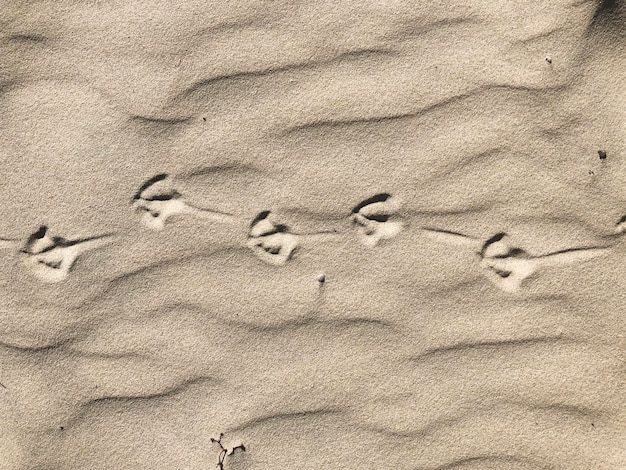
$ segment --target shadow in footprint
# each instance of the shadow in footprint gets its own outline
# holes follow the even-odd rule
[[[169,176],[165,173],[161,173],[156,175],[145,182],[141,186],[137,192],[133,197],[133,200],[144,199],[150,199],[149,195],[147,191],[152,188],[153,190],[157,183],[168,180]]]

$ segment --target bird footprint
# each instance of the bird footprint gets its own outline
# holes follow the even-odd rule
[[[398,214],[400,203],[389,194],[383,193],[372,197],[362,202],[353,209],[351,218],[354,225],[358,227],[361,242],[368,247],[374,247],[382,240],[387,240],[395,237],[403,230],[405,223]]]
[[[520,291],[523,282],[535,273],[539,268],[546,267],[563,266],[592,259],[605,254],[610,250],[606,247],[574,248],[538,256],[532,256],[524,250],[514,247],[509,243],[508,236],[504,233],[499,233],[485,243],[481,252],[481,265],[486,271],[488,277],[497,287],[506,292],[512,293]]]
[[[48,227],[42,226],[30,236],[20,251],[20,261],[32,274],[42,282],[55,283],[66,279],[79,256],[84,252],[104,246],[112,241],[114,235],[105,235],[81,239],[71,240],[56,236],[50,236]]]
[[[534,273],[537,267],[537,263],[525,251],[511,246],[508,241],[508,237],[504,233],[500,233],[485,242],[481,252],[481,265],[486,271],[487,276],[497,287],[506,292],[517,292],[521,287],[522,282]]]
[[[271,221],[271,211],[264,211],[257,216],[250,226],[247,245],[259,258],[271,264],[279,266],[283,265],[288,261],[299,246],[299,235],[294,234],[289,232],[287,226]]]
[[[163,230],[169,218],[180,215],[188,215],[203,219],[225,223],[234,222],[235,218],[230,214],[196,207],[185,201],[183,197],[174,187],[173,181],[168,175],[160,174],[147,181],[134,196],[132,205],[135,210],[141,214],[141,222],[147,228],[158,231]]]

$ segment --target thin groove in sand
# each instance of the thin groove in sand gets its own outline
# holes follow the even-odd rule
[[[48,38],[42,35],[22,33],[23,34],[13,34],[5,37],[5,41],[6,40],[10,42],[15,42],[32,45],[37,44],[41,44],[47,42]]]
[[[312,418],[332,416],[339,416],[345,414],[345,411],[338,408],[318,408],[316,409],[284,413],[267,414],[247,421],[229,429],[229,432],[240,432],[264,425],[270,422],[277,421],[298,420]]]
[[[184,117],[177,117],[169,118],[155,117],[139,115],[133,115],[128,118],[129,122],[133,123],[134,122],[142,124],[153,125],[158,125],[171,126],[190,123],[194,120],[194,116]]]

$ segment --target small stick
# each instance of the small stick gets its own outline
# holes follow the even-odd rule
[[[231,455],[238,449],[239,449],[245,452],[246,450],[245,446],[242,444],[236,446],[230,449],[230,451],[224,447],[221,441],[224,435],[225,434],[221,433],[220,434],[218,439],[210,438],[212,443],[217,443],[220,447],[220,453],[218,457],[218,461],[217,468],[220,470],[224,470],[224,463],[226,456]]]

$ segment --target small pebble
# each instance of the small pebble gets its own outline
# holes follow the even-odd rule
[[[599,150],[598,153],[599,157],[601,160],[605,160],[607,157],[607,155],[605,151],[603,150]]]

